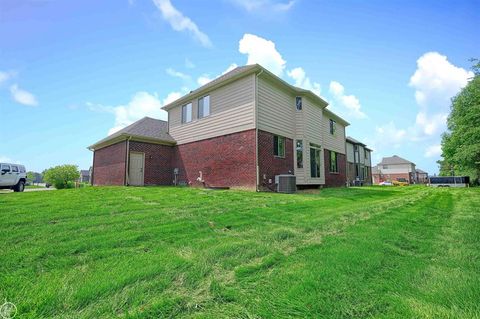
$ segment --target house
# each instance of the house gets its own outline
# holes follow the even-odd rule
[[[391,157],[383,157],[381,162],[377,164],[373,170],[373,178],[374,184],[378,184],[385,181],[406,181],[411,184],[417,183],[416,165],[413,163],[401,157],[395,155]]]
[[[90,170],[80,170],[80,175],[79,182],[82,183],[89,183],[90,181]]]
[[[308,90],[298,88],[289,84],[259,65],[240,66],[162,108],[168,112],[168,121],[144,118],[89,147],[94,153],[92,183],[96,185],[175,185],[180,184],[243,188],[262,190],[275,188],[275,175],[295,174],[297,186],[344,186],[346,182],[345,127],[350,124],[327,109],[327,102]]]
[[[365,144],[351,137],[347,137],[346,140],[347,169],[347,183],[352,186],[372,185],[372,173],[371,154],[372,150],[368,148]]]
[[[428,183],[428,179],[429,179],[428,173],[422,170],[417,168],[416,171],[417,179],[417,183],[424,184]]]

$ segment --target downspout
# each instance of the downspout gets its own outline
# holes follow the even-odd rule
[[[259,151],[258,142],[258,77],[264,72],[263,68],[260,72],[255,74],[255,93],[254,97],[255,99],[254,103],[255,115],[255,154],[256,176],[256,190],[258,193],[259,189],[260,178],[259,173],[259,164],[258,155]]]
[[[128,186],[129,182],[129,176],[128,172],[129,166],[129,144],[131,137],[130,135],[126,141],[126,151],[125,168],[125,178],[124,185],[127,186]]]

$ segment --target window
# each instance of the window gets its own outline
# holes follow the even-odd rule
[[[315,178],[319,178],[320,176],[320,158],[321,150],[319,146],[311,143],[310,146],[310,161],[311,177]]]
[[[297,164],[297,168],[303,168],[303,141],[301,140],[297,140],[296,143],[296,152]]]
[[[203,97],[198,100],[198,117],[199,119],[204,117],[209,116],[210,112],[210,100],[209,95]]]
[[[330,172],[338,173],[337,157],[337,153],[336,152],[330,151]]]
[[[296,100],[296,108],[298,111],[302,110],[302,97],[298,97],[297,95]]]
[[[383,169],[388,169],[388,165],[383,165]]]
[[[2,164],[1,166],[1,170],[2,174],[7,173],[5,172],[10,172],[10,165]]]
[[[13,166],[11,166],[12,172],[18,173],[18,167],[16,166],[11,165]]]
[[[336,129],[336,122],[334,120],[330,119],[330,134],[334,135],[333,134],[335,133]]]
[[[274,155],[278,157],[285,157],[285,137],[275,135],[274,138]]]
[[[187,123],[192,121],[192,104],[190,103],[183,106],[182,107],[182,123]]]

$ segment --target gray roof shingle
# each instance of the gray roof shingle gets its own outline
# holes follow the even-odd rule
[[[413,163],[407,160],[396,155],[395,155],[391,157],[383,157],[381,162],[379,163],[380,165],[405,164],[413,164]]]

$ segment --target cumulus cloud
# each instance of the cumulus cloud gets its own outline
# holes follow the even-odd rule
[[[10,92],[13,99],[14,100],[18,103],[29,106],[37,106],[38,102],[35,96],[31,93],[25,90],[19,88],[17,84],[13,84],[15,85],[10,86]]]
[[[333,97],[336,102],[346,109],[348,114],[358,119],[362,119],[367,117],[365,113],[361,109],[361,105],[359,99],[353,95],[349,95],[345,94],[345,89],[343,85],[336,81],[331,81],[330,83],[329,90]]]
[[[437,145],[432,145],[428,147],[427,148],[425,151],[424,156],[429,158],[432,157],[439,157],[442,153],[441,145],[439,144],[435,144]]]
[[[292,0],[288,1],[261,0],[232,0],[230,1],[250,12],[258,11],[271,12],[285,12],[291,9],[294,5],[296,1]]]
[[[188,17],[184,16],[183,13],[176,9],[172,4],[170,0],[152,0],[161,13],[163,18],[166,20],[175,31],[185,31],[189,33],[193,38],[201,43],[205,47],[211,47],[212,44],[208,36],[200,30],[196,24]]]
[[[285,68],[286,62],[276,48],[275,43],[271,41],[252,34],[245,34],[239,42],[239,52],[247,55],[247,64],[253,64],[257,63],[261,65],[270,71],[278,76],[282,75]]]
[[[12,74],[10,72],[0,71],[0,85],[4,84],[6,82],[11,78]]]
[[[422,137],[435,135],[445,130],[446,126],[448,115],[447,113],[441,113],[430,115],[422,111],[417,114],[415,125],[416,123],[417,134],[413,138],[414,140],[421,139]]]
[[[295,81],[295,86],[314,92],[316,95],[320,96],[321,88],[320,84],[316,82],[312,82],[309,77],[307,77],[305,72],[303,68],[299,67],[298,67],[288,71],[287,70],[287,75]]]
[[[177,71],[172,68],[167,68],[166,71],[168,75],[179,78],[185,81],[190,81],[191,79],[192,78],[188,75],[181,72]]]

